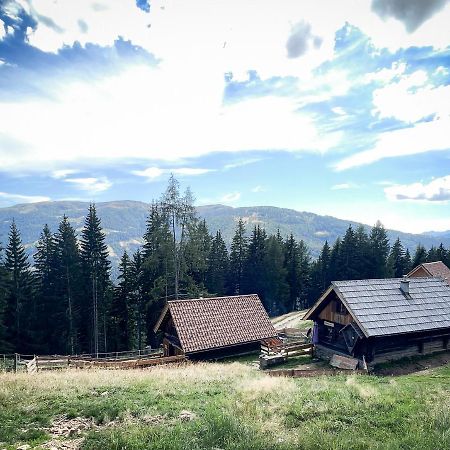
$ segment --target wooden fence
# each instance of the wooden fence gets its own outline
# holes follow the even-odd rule
[[[142,368],[166,364],[179,363],[187,360],[184,355],[168,357],[163,357],[161,350],[148,352],[124,352],[104,353],[98,358],[87,355],[66,356],[58,355],[44,355],[40,356],[32,355],[22,355],[18,354],[0,355],[0,372],[3,371],[34,373],[40,371],[73,368],[81,369],[86,368],[97,368],[120,369]]]

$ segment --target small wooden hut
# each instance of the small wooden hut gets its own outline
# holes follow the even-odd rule
[[[163,341],[164,356],[168,356],[184,354],[191,359],[213,359],[235,354],[259,350],[261,340],[277,336],[277,333],[270,321],[266,311],[257,294],[233,296],[168,301],[159,318],[154,328],[155,333],[161,330],[164,334]]]
[[[304,320],[314,320],[313,339],[316,355],[329,360],[334,354],[353,357],[371,364],[417,355],[430,353],[447,349],[450,336],[450,286],[441,278],[398,278],[394,279],[378,279],[343,281],[335,281],[305,315]]]

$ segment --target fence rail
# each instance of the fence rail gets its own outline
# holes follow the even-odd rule
[[[66,355],[41,355],[3,354],[0,355],[0,372],[21,372],[34,373],[40,371],[48,370],[63,369],[71,367],[76,368],[116,368],[120,369],[133,368],[142,368],[171,363],[182,362],[186,360],[185,356],[168,357],[164,357],[161,349],[148,349],[139,351],[115,352],[98,354]]]

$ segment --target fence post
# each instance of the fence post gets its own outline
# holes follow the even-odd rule
[[[14,373],[17,373],[18,359],[18,355],[16,352],[14,355]]]

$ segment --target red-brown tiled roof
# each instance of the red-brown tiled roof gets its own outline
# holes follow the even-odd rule
[[[258,296],[254,294],[249,295],[169,301],[157,326],[162,322],[165,315],[170,312],[172,318],[177,331],[180,342],[185,353],[197,352],[217,348],[258,341],[270,337],[278,336]]]
[[[450,270],[441,260],[436,262],[424,263],[418,266],[411,271],[407,276],[413,275],[415,271],[421,267],[428,273],[430,277],[439,277],[445,279],[450,285]]]

